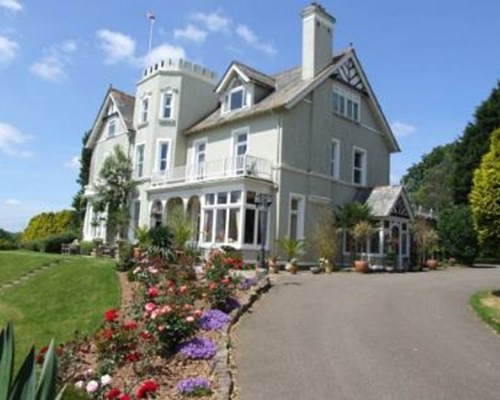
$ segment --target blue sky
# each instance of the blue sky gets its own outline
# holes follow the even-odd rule
[[[178,1],[152,0],[74,0],[68,1],[0,0],[0,227],[12,230],[24,228],[30,216],[45,210],[68,208],[77,189],[78,157],[84,131],[90,128],[109,84],[132,93],[146,59],[149,26],[145,13],[150,10],[156,14],[153,57],[182,56],[206,66],[222,74],[231,60],[236,59],[270,74],[300,64],[301,28],[300,11],[309,2],[296,0],[190,0]],[[374,1],[325,0],[321,3],[337,18],[334,48],[341,49],[353,43],[388,119],[393,126],[403,151],[392,158],[392,178],[397,181],[407,168],[435,146],[449,142],[459,136],[477,106],[486,98],[500,76],[499,36],[497,26],[500,15],[500,2],[496,0],[417,1],[383,0]]]

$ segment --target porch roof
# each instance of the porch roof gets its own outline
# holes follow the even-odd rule
[[[362,190],[358,191],[356,200],[366,203],[369,207],[373,216],[379,218],[386,218],[395,214],[398,203],[403,203],[409,218],[413,219],[413,212],[405,191],[403,186],[399,185],[395,185],[391,186],[379,186],[366,190]]]

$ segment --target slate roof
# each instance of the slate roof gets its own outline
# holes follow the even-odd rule
[[[323,80],[330,75],[332,71],[341,58],[351,51],[350,48],[335,55],[329,65],[315,77],[307,80],[303,80],[301,74],[301,66],[290,69],[270,77],[258,71],[251,69],[254,73],[254,77],[261,79],[269,78],[274,80],[274,90],[266,97],[256,104],[249,107],[223,114],[220,109],[220,105],[209,115],[183,133],[190,134],[238,120],[251,117],[286,105],[296,99],[296,97]],[[244,65],[237,63],[238,66]]]
[[[390,216],[392,208],[393,208],[396,202],[403,193],[403,186],[396,185],[398,186],[378,186],[373,188],[365,201],[368,206],[369,206],[372,213],[375,217],[386,217]]]
[[[271,88],[275,88],[275,80],[274,78],[246,65],[234,60],[229,68],[230,69],[233,65],[237,67],[252,81],[263,86],[267,86]]]
[[[133,123],[134,119],[135,97],[128,94],[115,88],[110,88],[110,94],[113,98],[118,109],[125,123],[128,130],[134,130],[134,126]]]

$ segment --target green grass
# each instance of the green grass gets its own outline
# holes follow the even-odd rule
[[[0,326],[4,326],[8,320],[13,320],[16,337],[16,363],[18,367],[33,342],[39,348],[49,342],[54,337],[57,343],[62,343],[73,338],[75,331],[86,333],[93,333],[100,325],[103,319],[103,314],[107,309],[119,306],[121,293],[118,278],[112,262],[74,256],[64,258],[63,262],[41,273],[30,278],[26,283],[9,289],[0,295]],[[25,258],[24,253],[18,253],[21,260]]]
[[[481,318],[493,328],[496,332],[500,334],[500,302],[496,302],[497,306],[488,306],[482,302],[483,300],[492,299],[498,299],[498,297],[494,296],[491,291],[482,291],[474,294],[470,299],[470,303],[472,307],[479,317]]]
[[[22,251],[0,251],[0,285],[16,279],[30,271],[58,259],[63,258],[57,255]]]

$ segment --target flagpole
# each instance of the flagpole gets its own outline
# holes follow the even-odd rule
[[[153,28],[155,20],[154,18],[149,18],[150,24],[149,40],[148,47],[148,54],[152,53],[151,52],[152,46],[153,32]]]

